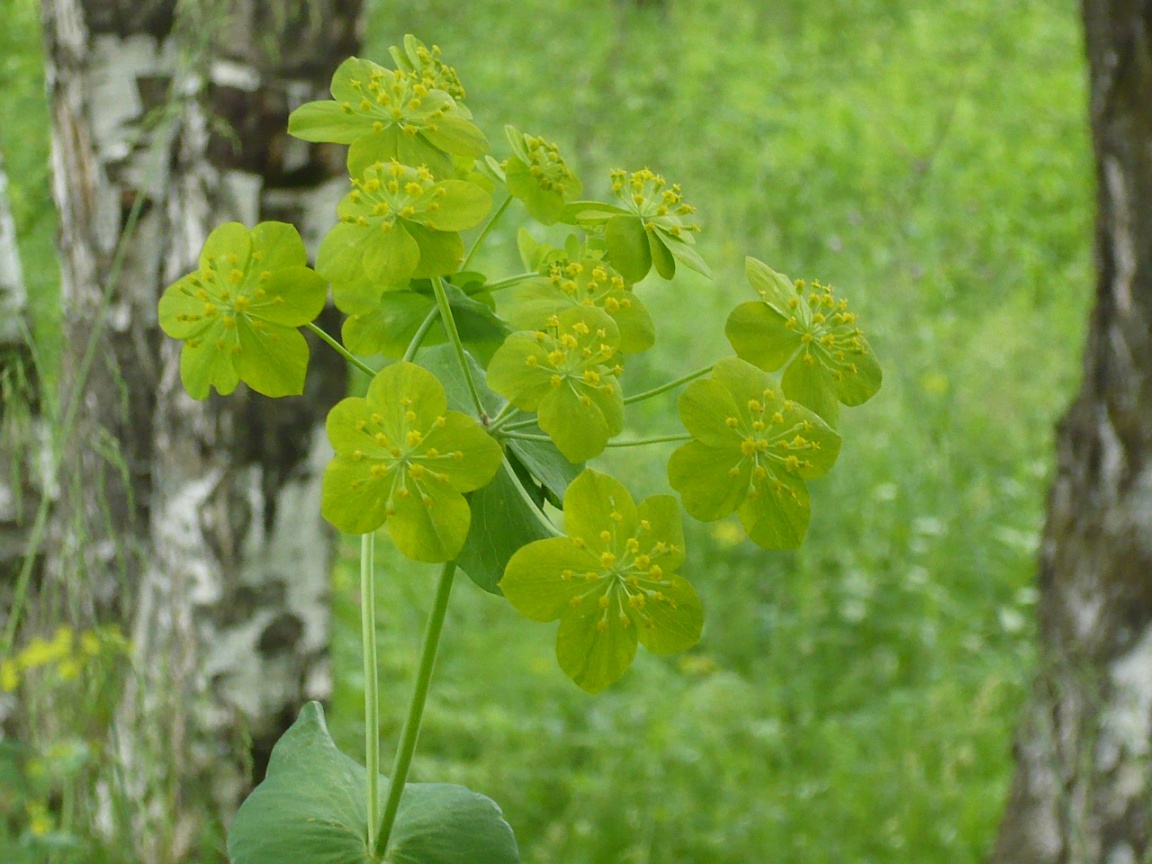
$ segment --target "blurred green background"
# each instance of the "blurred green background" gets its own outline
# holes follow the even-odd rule
[[[703,597],[708,618],[702,644],[686,655],[665,660],[642,653],[621,683],[592,699],[563,677],[553,659],[554,625],[536,625],[462,579],[453,600],[412,779],[461,782],[500,801],[530,864],[725,864],[729,862],[971,862],[989,850],[1011,773],[1010,740],[1034,662],[1034,559],[1052,457],[1052,425],[1074,392],[1092,282],[1092,177],[1078,3],[1068,0],[823,0],[667,0],[662,4],[596,0],[422,0],[373,6],[364,55],[378,61],[408,32],[441,46],[468,89],[469,105],[501,155],[504,123],[558,142],[594,197],[606,194],[609,169],[650,167],[682,186],[704,229],[698,241],[716,279],[684,273],[671,285],[654,278],[637,288],[658,322],[658,347],[627,372],[633,387],[651,386],[729,354],[722,323],[733,304],[753,297],[743,277],[743,255],[754,255],[793,277],[820,278],[849,299],[885,368],[885,385],[874,401],[843,414],[844,452],[832,475],[811,485],[814,517],[807,544],[797,553],[766,553],[744,541],[736,523],[690,525],[688,575]],[[47,138],[34,11],[30,3],[0,0],[0,146],[7,157],[30,288],[43,297],[55,280],[44,156]],[[386,753],[396,740],[432,592],[432,573],[384,549],[379,590]],[[355,564],[348,549],[334,572],[335,655],[334,735],[349,752],[359,753],[362,691]],[[668,450],[601,460],[640,496],[667,489],[663,458]],[[495,274],[517,272],[514,218],[489,241],[482,265]],[[674,430],[674,401],[630,413],[631,434]]]

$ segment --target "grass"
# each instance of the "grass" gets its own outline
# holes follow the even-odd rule
[[[526,864],[725,864],[729,862],[969,862],[989,850],[1011,772],[1010,739],[1033,663],[1034,556],[1052,458],[1052,425],[1074,390],[1091,286],[1091,166],[1077,4],[1073,2],[837,0],[816,4],[666,0],[664,6],[566,0],[425,0],[374,7],[364,54],[380,61],[406,31],[442,45],[469,89],[469,104],[501,155],[503,123],[557,140],[578,167],[590,196],[605,194],[609,168],[651,166],[682,186],[705,228],[700,243],[717,276],[639,287],[659,326],[658,348],[628,371],[639,390],[730,353],[721,332],[728,309],[751,296],[742,276],[742,256],[751,253],[791,276],[818,277],[849,297],[885,366],[886,384],[874,401],[844,415],[845,450],[834,473],[812,485],[814,518],[807,545],[796,553],[765,553],[743,541],[735,524],[690,525],[688,574],[704,598],[708,619],[702,645],[683,657],[659,660],[643,653],[622,683],[596,698],[585,697],[555,668],[552,627],[533,624],[462,579],[454,596],[413,779],[462,782],[498,800],[518,833]],[[54,263],[35,6],[27,0],[0,0],[0,145],[6,158],[38,334],[53,333]],[[384,732],[394,743],[414,669],[434,574],[383,549],[379,601]],[[334,733],[348,752],[359,753],[361,692],[355,565],[345,558],[334,571]],[[600,463],[626,478],[638,496],[664,490],[667,449],[647,459],[618,453]],[[515,219],[492,236],[480,264],[495,274],[515,271]],[[672,406],[646,403],[629,414],[629,435],[657,434],[675,428]]]

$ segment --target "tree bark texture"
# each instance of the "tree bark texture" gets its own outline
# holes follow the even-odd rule
[[[12,599],[11,591],[26,548],[26,526],[38,504],[38,490],[33,482],[34,453],[36,441],[36,376],[26,335],[27,299],[15,227],[7,191],[7,177],[0,153],[0,608],[8,608]],[[8,713],[4,704],[0,704],[0,724]]]
[[[59,208],[65,342],[60,399],[66,434],[61,449],[60,492],[44,572],[37,582],[28,627],[43,630],[62,620],[77,626],[122,621],[133,646],[133,667],[112,726],[119,779],[102,794],[131,801],[131,824],[116,824],[115,807],[104,807],[105,831],[132,837],[141,862],[161,864],[198,858],[206,826],[225,824],[302,701],[326,695],[327,593],[331,537],[319,520],[319,479],[327,455],[322,420],[346,382],[342,361],[314,345],[307,392],[303,398],[271,400],[246,391],[197,403],[185,394],[179,380],[179,345],[158,330],[156,306],[162,287],[195,268],[199,249],[210,230],[229,219],[293,221],[313,251],[346,182],[340,149],[297,142],[286,135],[287,114],[299,103],[324,96],[334,66],[355,51],[360,0],[231,0],[227,3],[163,0],[43,0],[53,131],[54,194]],[[116,251],[134,216],[138,217],[125,251]]]
[[[1152,4],[1144,0],[1083,0],[1090,71],[1091,124],[1097,164],[1096,303],[1090,322],[1081,390],[1058,428],[1056,477],[1050,495],[1039,569],[1041,663],[1016,745],[1017,770],[993,858],[997,864],[1132,864],[1149,860],[1152,849],[1152,503]]]

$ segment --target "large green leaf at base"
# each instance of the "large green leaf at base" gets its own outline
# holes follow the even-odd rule
[[[232,864],[377,864],[367,845],[366,770],[337,749],[327,730],[321,705],[310,701],[273,750],[265,779],[242,805],[228,834],[227,850]],[[512,830],[493,801],[463,787],[444,784],[407,784],[402,798],[385,858],[396,864],[518,864],[519,855]],[[381,777],[381,787],[387,790],[387,780]]]

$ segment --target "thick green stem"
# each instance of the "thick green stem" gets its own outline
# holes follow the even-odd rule
[[[661,394],[705,375],[712,371],[713,364],[647,391],[623,399],[625,404],[633,404]]]
[[[411,762],[416,748],[423,711],[433,672],[440,637],[445,619],[456,567],[455,562],[447,562],[442,569],[432,610],[427,621],[416,683],[401,733],[401,737],[392,769],[388,794],[384,809],[377,845],[370,847],[374,854],[386,852],[391,831],[394,824]]]
[[[366,802],[368,835],[367,840],[369,849],[376,849],[379,807],[380,748],[379,737],[379,703],[375,612],[374,533],[367,533],[361,537],[361,568],[362,644],[365,685],[365,761],[367,776]]]
[[[411,362],[427,334],[438,318],[440,313],[438,307],[433,307],[428,314],[417,330],[405,352],[403,360],[407,362]]]
[[[432,283],[441,318],[448,338],[455,350],[476,409],[480,417],[486,416],[486,412],[475,383],[472,376],[466,353],[458,332],[451,308],[443,282],[439,277],[432,277]]]
[[[370,377],[374,377],[378,373],[373,369],[364,363],[349,351],[337,340],[319,327],[315,323],[309,322],[305,326],[336,351],[349,363]]]
[[[508,207],[512,199],[510,194],[498,208],[483,229],[468,253],[461,267],[461,270],[466,270],[475,255],[494,227],[498,222]]]

